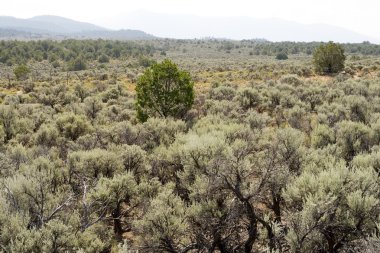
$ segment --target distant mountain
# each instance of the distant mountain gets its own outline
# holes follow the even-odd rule
[[[45,15],[43,16],[37,16],[26,20],[30,21],[28,22],[33,22],[46,23],[50,25],[53,25],[61,29],[60,31],[56,31],[48,30],[52,32],[65,33],[76,33],[88,31],[107,31],[108,29],[88,23],[76,21],[67,18],[56,16]]]
[[[380,39],[367,36],[340,27],[323,24],[318,24],[308,25],[295,22],[278,19],[260,19],[248,17],[202,17],[190,15],[181,15],[152,13],[143,11],[136,12],[114,17],[106,22],[118,23],[120,26],[127,25],[131,28],[136,29],[142,29],[149,33],[153,33],[159,37],[176,38],[201,38],[208,37],[238,39],[264,38],[270,41],[303,41],[307,42],[316,41],[326,41],[349,42],[356,43],[365,41],[369,41],[373,43],[380,43]]]
[[[151,39],[157,38],[152,35],[146,33],[140,30],[123,29],[121,30],[113,31],[115,30],[100,31],[87,31],[79,33],[75,33],[71,35],[75,38],[81,38],[95,39],[100,38],[104,39],[117,40],[134,39],[138,40]]]
[[[22,19],[6,16],[0,16],[0,38],[5,39],[41,39],[45,38],[56,39],[66,39],[70,38],[81,39],[114,39],[123,40],[152,39],[156,37],[139,30],[121,30],[117,31],[108,29],[88,23],[77,21],[62,17],[45,15],[46,16],[38,16],[27,19]]]
[[[340,27],[324,24],[315,24],[309,25],[278,19],[259,19],[248,17],[203,17],[188,15],[160,14],[140,11],[124,15],[109,18],[103,23],[118,23],[120,27],[127,27],[131,29],[115,30],[109,29],[89,23],[81,22],[62,17],[45,15],[26,19],[22,19],[6,16],[0,16],[0,39],[98,39],[137,40],[147,40],[157,38],[152,33],[160,37],[182,39],[205,38],[210,37],[214,38],[237,39],[237,40],[262,38],[271,41],[333,41],[345,43],[359,43],[365,41],[380,44],[380,39],[367,36]]]
[[[28,32],[55,33],[59,34],[76,33],[86,31],[91,31],[95,30],[99,31],[103,31],[107,30],[107,29],[94,25],[88,23],[80,22],[61,17],[55,16],[39,16],[27,19],[21,19],[12,17],[2,16],[0,19],[0,28],[19,30]]]

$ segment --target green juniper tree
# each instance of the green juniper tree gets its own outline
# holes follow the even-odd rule
[[[31,71],[30,70],[25,64],[20,64],[22,65],[18,65],[14,70],[15,71],[13,71],[15,75],[17,80],[22,80],[26,79],[28,75]]]
[[[328,42],[330,43],[320,45],[314,52],[313,56],[313,60],[315,68],[318,73],[325,74],[331,74],[336,73],[344,69],[344,62],[346,58],[344,54],[344,48],[338,44],[332,42]]]
[[[178,69],[177,65],[169,60],[164,60],[163,62],[153,65],[148,69],[144,73],[138,80],[136,88],[137,96],[137,100],[136,104],[138,117],[141,121],[146,121],[148,117],[153,117],[157,116],[162,117],[167,117],[182,118],[191,107],[194,100],[193,82],[188,72]]]

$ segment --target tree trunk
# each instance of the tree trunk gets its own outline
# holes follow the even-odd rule
[[[214,241],[211,248],[207,251],[210,253],[216,252],[215,251],[216,246],[219,249],[220,253],[229,253],[229,251],[222,239],[219,231],[215,231],[214,237]]]
[[[121,212],[120,207],[121,203],[119,202],[117,205],[117,206],[112,213],[112,215],[114,223],[114,232],[116,236],[117,240],[121,240],[122,239],[122,235],[124,231],[122,227],[121,220],[120,221]]]
[[[276,240],[275,235],[271,226],[270,223],[269,223],[264,220],[260,218],[257,218],[258,220],[263,226],[267,231],[267,235],[269,242],[268,244],[270,252],[272,252],[273,249],[276,249]]]
[[[280,208],[281,197],[280,195],[273,192],[272,191],[272,195],[273,203],[272,208],[274,212],[275,216],[275,221],[277,222],[281,222],[281,206]]]
[[[244,246],[244,252],[247,253],[251,253],[253,246],[254,243],[257,237],[257,219],[253,209],[248,200],[246,200],[244,204],[246,208],[247,213],[249,218],[249,224],[247,228],[248,232],[248,238],[245,243]]]

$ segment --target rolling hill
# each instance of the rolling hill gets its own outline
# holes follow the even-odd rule
[[[0,38],[5,39],[42,39],[46,38],[53,39],[67,39],[71,38],[76,39],[110,39],[127,40],[150,39],[156,38],[155,37],[142,31],[136,30],[114,30],[108,29],[88,23],[81,22],[66,18],[57,16],[43,15],[45,16],[38,16],[27,19],[23,19],[6,16],[0,16]]]
[[[115,24],[122,28],[127,27],[131,29],[113,30],[89,23],[81,22],[58,16],[44,15],[26,19],[22,19],[8,16],[0,16],[0,39],[98,39],[125,40],[146,40],[158,38],[150,34],[154,34],[159,37],[181,39],[206,38],[220,38],[237,40],[262,38],[271,41],[295,41],[302,42],[325,41],[334,41],[344,43],[360,43],[364,41],[369,41],[376,44],[380,44],[380,39],[371,37],[340,27],[324,24],[305,24],[279,19],[261,19],[249,17],[205,17],[190,15],[182,15],[151,13],[144,11],[138,11],[104,20],[104,23]]]

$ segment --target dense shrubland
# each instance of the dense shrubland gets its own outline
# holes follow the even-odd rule
[[[87,60],[87,69],[79,71],[66,71],[66,58],[56,58],[60,67],[51,69],[48,61],[21,60],[12,66],[1,65],[0,96],[0,246],[2,252],[136,252],[274,252],[377,252],[380,248],[379,230],[380,218],[380,88],[379,61],[371,56],[348,54],[345,70],[337,75],[320,77],[314,73],[310,55],[288,53],[295,48],[314,50],[313,44],[299,43],[284,43],[162,40],[150,42],[155,50],[136,42],[133,47],[139,54],[121,53],[121,60],[107,53],[107,44],[123,46],[123,42],[87,41],[39,42],[1,42],[0,46],[26,47],[24,52],[33,55],[37,45],[59,46],[66,53],[72,44],[82,47],[80,52],[89,47],[101,48],[99,54],[79,54]],[[188,71],[194,80],[195,94],[193,106],[175,118],[151,115],[142,122],[137,115],[135,86],[145,69],[165,57],[170,58]],[[250,45],[278,47],[289,54],[289,59],[282,61],[249,53]],[[376,50],[378,46],[365,43],[344,46],[347,53]],[[20,65],[30,69],[21,80],[14,72]],[[246,49],[236,48],[237,44],[248,45]],[[69,62],[80,55],[74,55]]]
[[[64,40],[59,42],[55,41],[44,40],[42,41],[0,41],[0,51],[1,53],[0,62],[8,64],[13,64],[23,62],[30,60],[37,61],[49,60],[50,62],[54,62],[61,60],[68,62],[75,59],[80,56],[87,60],[97,60],[102,63],[108,62],[110,57],[113,58],[124,58],[130,56],[136,56],[154,53],[155,49],[148,43],[123,42],[119,41],[93,40]]]
[[[288,55],[298,55],[300,54],[311,55],[314,51],[321,43],[270,42],[258,40],[228,41],[224,40],[159,40],[132,42],[100,40],[70,40],[54,41],[50,40],[34,41],[0,41],[0,62],[9,65],[19,64],[30,60],[39,62],[46,60],[57,65],[59,61],[70,62],[80,57],[85,60],[92,61],[97,61],[101,63],[107,63],[112,59],[125,59],[129,57],[141,57],[140,62],[150,63],[142,56],[151,55],[157,52],[162,56],[166,56],[166,51],[173,52],[174,49],[182,53],[194,53],[190,48],[205,48],[210,54],[212,48],[219,53],[224,52],[229,54],[234,52],[247,53],[251,56],[257,55],[268,56],[275,56],[282,60],[286,60]],[[380,46],[366,42],[353,44],[343,44],[342,46],[346,53],[360,55],[380,55]]]

